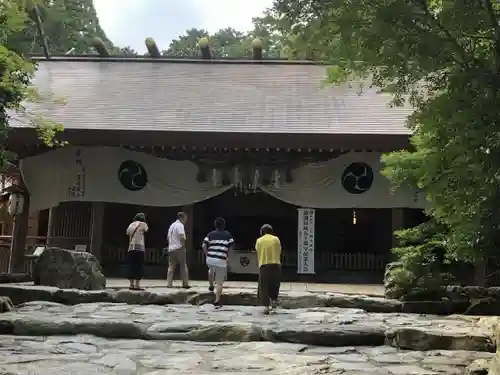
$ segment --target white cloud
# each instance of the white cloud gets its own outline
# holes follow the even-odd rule
[[[265,8],[272,5],[272,0],[93,0],[102,27],[110,39],[115,43],[121,46],[129,45],[141,52],[145,50],[143,42],[146,37],[153,37],[157,42],[160,48],[166,48],[171,40],[184,33],[187,28],[203,28],[213,32],[223,28],[230,27],[243,31],[248,31],[252,28],[251,18],[260,16]]]

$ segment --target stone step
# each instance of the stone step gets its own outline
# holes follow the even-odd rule
[[[176,304],[187,304],[198,305],[213,301],[213,294],[205,288],[194,288],[186,290],[179,288],[149,288],[144,291],[131,291],[127,289],[109,289],[98,291],[87,291],[72,289],[60,289],[53,287],[49,287],[20,284],[0,284],[0,296],[10,297],[14,304],[18,304],[31,301],[48,301],[71,305],[82,303],[106,302],[117,303],[161,305]],[[330,307],[351,308],[359,308],[371,312],[399,312],[403,309],[401,301],[386,299],[381,297],[332,293],[319,293],[286,291],[280,294],[279,303],[284,308]],[[240,305],[255,306],[257,302],[256,290],[232,288],[225,291],[222,302],[226,305]]]
[[[151,306],[111,303],[94,303],[69,306],[50,302],[28,302],[17,307],[14,311],[0,314],[0,334],[40,336],[90,334],[105,338],[115,338],[209,342],[243,342],[260,341],[281,342],[335,347],[348,346],[376,346],[387,344],[397,348],[412,350],[461,350],[490,352],[495,350],[491,330],[479,324],[481,318],[458,316],[443,317],[398,313],[369,313],[359,309],[346,309],[321,307],[315,308],[279,309],[277,313],[264,316],[260,308],[248,306],[225,306],[215,311],[212,305],[197,306],[187,305]]]
[[[69,336],[35,337],[0,336],[0,368],[2,373],[50,375],[75,374],[81,375],[110,374],[132,375],[139,374],[158,375],[215,374],[264,375],[348,374],[355,375],[461,375],[468,364],[476,360],[491,359],[491,353],[464,351],[428,351],[424,352],[404,351],[385,346],[379,347],[347,347],[329,348],[283,343],[259,342],[231,343],[205,342],[207,343],[131,340],[109,340],[93,336]]]

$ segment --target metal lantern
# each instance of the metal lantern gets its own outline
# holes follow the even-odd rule
[[[8,201],[7,209],[10,215],[14,216],[19,215],[23,213],[24,207],[24,196],[22,193],[18,192],[14,192],[10,194]]]
[[[212,168],[212,184],[214,188],[217,188],[221,186],[222,182],[222,173],[216,168]]]
[[[239,167],[237,166],[236,165],[233,169],[233,183],[235,186],[236,187],[240,189],[242,188],[243,184]]]
[[[256,167],[253,172],[252,187],[255,193],[260,186],[260,169]]]
[[[273,169],[273,174],[272,178],[273,184],[275,188],[279,188],[281,184],[281,173],[279,169],[275,169],[274,171]]]

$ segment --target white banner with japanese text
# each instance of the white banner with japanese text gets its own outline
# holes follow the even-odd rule
[[[31,195],[30,210],[34,212],[53,207],[63,202],[75,201],[98,202],[108,202],[161,207],[170,207],[188,205],[214,197],[229,189],[231,186],[214,186],[211,181],[197,182],[198,166],[190,161],[180,161],[165,159],[148,154],[117,147],[75,147],[67,146],[21,160],[21,172],[26,185]]]
[[[298,236],[297,249],[298,253],[297,260],[297,274],[315,274],[314,264],[315,252],[315,210],[310,208],[300,208],[298,211]]]

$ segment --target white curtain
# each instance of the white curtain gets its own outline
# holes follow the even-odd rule
[[[423,208],[425,203],[421,196],[412,191],[401,189],[392,193],[389,181],[380,174],[380,153],[370,152],[350,152],[330,161],[307,164],[292,171],[292,181],[287,183],[282,175],[279,186],[264,186],[263,190],[274,197],[297,206],[313,208]],[[362,186],[360,194],[352,194],[345,189],[342,184],[342,176],[345,170],[353,163],[362,163],[370,168],[373,174],[373,181],[367,190],[367,184]]]
[[[65,147],[36,156],[23,159],[20,165],[24,180],[31,194],[31,210],[35,211],[55,206],[61,202],[71,201],[112,202],[165,207],[188,205],[211,198],[231,188],[232,185],[215,187],[210,172],[206,182],[197,182],[198,166],[189,161],[174,161],[156,157],[145,153],[131,151],[122,148],[78,147]],[[280,200],[302,207],[315,208],[423,208],[425,204],[424,200],[412,191],[401,190],[391,193],[389,181],[380,174],[380,153],[352,152],[326,162],[307,164],[292,171],[292,181],[287,183],[284,176],[281,176],[279,185],[261,186],[264,191]],[[363,184],[364,191],[359,194],[353,194],[347,191],[342,184],[342,174],[352,163],[362,163],[370,168],[373,174],[373,181],[369,188]],[[133,190],[126,189],[117,175],[124,162],[142,166],[147,176],[147,182],[144,187]]]
[[[61,202],[70,201],[111,202],[155,206],[179,206],[192,204],[215,196],[227,190],[231,186],[214,187],[211,177],[207,176],[209,181],[201,183],[197,181],[198,167],[190,161],[174,161],[156,157],[145,153],[131,151],[122,148],[78,147],[66,147],[22,160],[20,165],[23,177],[31,196],[31,212],[55,206]],[[143,167],[147,175],[147,184],[142,189],[133,191],[126,189],[120,181],[118,174],[121,164],[128,161],[139,164]]]

